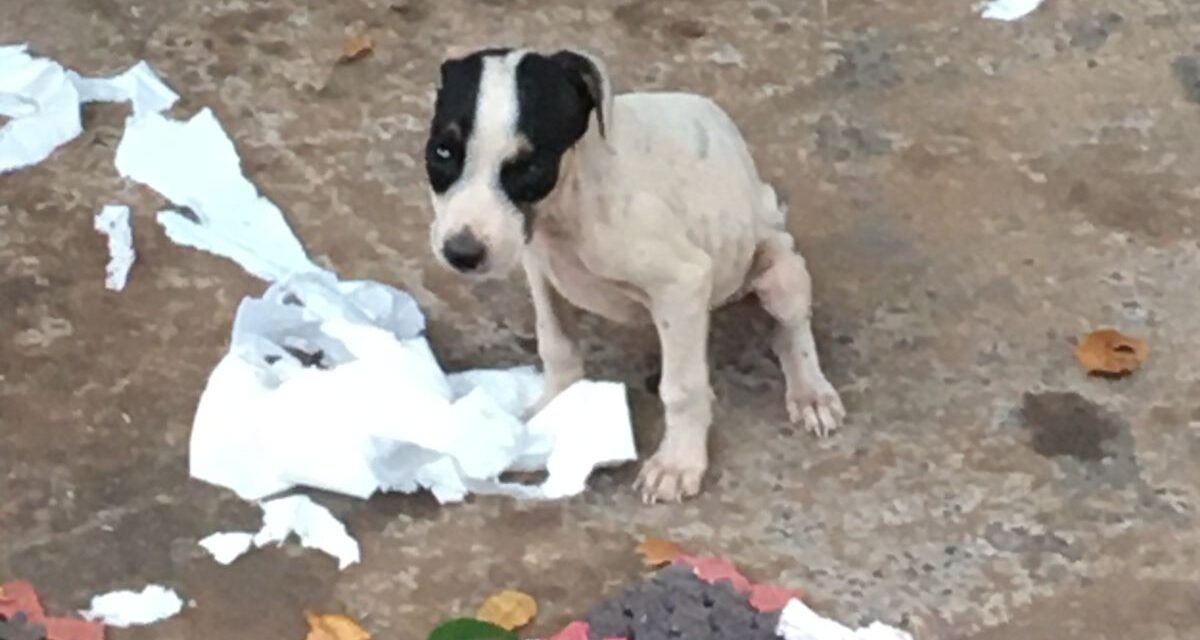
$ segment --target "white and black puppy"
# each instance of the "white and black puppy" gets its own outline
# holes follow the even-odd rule
[[[660,337],[663,367],[659,393],[665,407],[666,432],[656,454],[643,466],[637,483],[646,502],[676,500],[698,493],[708,463],[707,442],[713,399],[706,356],[710,309],[753,291],[781,326],[774,345],[786,377],[789,417],[820,437],[836,429],[846,414],[838,395],[822,372],[811,332],[811,278],[785,227],[785,212],[772,188],[761,180],[743,137],[726,113],[708,98],[682,93],[631,93],[615,96],[601,61],[569,50],[547,55],[525,50],[487,49],[444,62],[425,155],[435,214],[431,232],[433,249],[439,259],[457,271],[475,276],[502,275],[521,263],[526,273],[536,314],[537,348],[544,367],[547,391],[539,407],[585,375],[583,361],[572,331],[575,307],[621,322],[652,321]]]

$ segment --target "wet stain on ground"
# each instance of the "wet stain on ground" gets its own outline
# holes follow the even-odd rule
[[[1031,447],[1039,454],[1045,457],[1067,456],[1082,461],[1098,461],[1111,455],[1103,445],[1116,438],[1122,426],[1100,406],[1073,392],[1045,392],[1041,393],[1025,393],[1021,411],[1025,424],[1032,433]]]

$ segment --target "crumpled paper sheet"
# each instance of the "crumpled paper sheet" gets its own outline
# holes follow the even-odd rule
[[[229,564],[248,551],[252,545],[260,548],[269,544],[281,544],[294,532],[303,547],[320,550],[338,559],[339,570],[361,561],[359,544],[347,533],[345,526],[324,507],[315,503],[307,496],[295,495],[264,502],[261,506],[264,512],[262,527],[258,533],[240,532],[224,532],[212,534],[199,542],[221,564]]]
[[[37,625],[44,628],[47,640],[104,640],[104,626],[100,623],[87,620],[55,617],[47,616],[34,588],[27,581],[15,580],[0,585],[0,617],[12,619],[22,612],[30,625]]]
[[[193,477],[232,489],[245,499],[257,500],[300,485],[365,498],[380,490],[411,492],[428,488],[441,503],[460,501],[470,492],[532,498],[558,498],[581,492],[593,468],[633,460],[636,456],[623,384],[585,381],[572,386],[526,424],[520,418],[541,395],[542,379],[531,367],[444,374],[424,336],[425,318],[410,295],[377,282],[339,282],[329,273],[305,273],[272,285],[260,299],[244,299],[235,318],[230,351],[216,366],[200,399],[192,432],[190,462]],[[536,487],[498,481],[502,471],[529,471],[546,468],[548,480]]]
[[[874,622],[866,627],[852,629],[835,621],[817,614],[799,599],[792,599],[782,612],[776,633],[785,640],[913,640],[911,634],[879,622]]]
[[[159,211],[158,220],[173,242],[233,259],[254,276],[273,282],[292,273],[322,270],[311,262],[277,206],[261,195],[242,173],[240,159],[233,144],[210,109],[205,108],[184,123],[157,113],[136,114],[127,119],[125,132],[116,151],[115,164],[120,175],[147,185],[164,196],[181,210]]]
[[[101,101],[130,101],[135,116],[169,109],[179,97],[160,80],[143,61],[125,72],[109,78],[85,78],[49,59],[31,56],[27,51],[27,45],[0,46],[0,114],[12,118],[0,130],[0,174],[34,165],[48,158],[54,150],[78,136],[82,131],[80,104],[84,102]]]
[[[1006,21],[1014,21],[1034,12],[1045,0],[990,0],[983,8],[982,18]]]
[[[105,285],[109,290],[120,291],[125,287],[131,267],[136,258],[133,242],[129,207],[120,205],[106,205],[97,216],[94,222],[95,229],[107,236],[110,259],[106,267]]]
[[[169,618],[179,613],[184,605],[183,600],[172,590],[159,585],[152,584],[147,586],[140,592],[121,590],[95,596],[91,601],[89,610],[80,613],[89,620],[98,620],[109,626],[120,627],[147,625]]]

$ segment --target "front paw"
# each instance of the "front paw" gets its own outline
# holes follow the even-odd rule
[[[681,502],[684,498],[696,496],[701,490],[702,480],[707,468],[707,455],[703,447],[697,450],[678,447],[673,448],[664,446],[657,453],[644,463],[634,488],[641,492],[643,503],[650,504],[661,502]]]
[[[806,430],[820,438],[827,437],[839,428],[845,419],[846,413],[839,395],[832,385],[826,381],[822,381],[809,388],[796,393],[789,389],[787,395],[787,405],[790,419],[794,423],[803,425]]]

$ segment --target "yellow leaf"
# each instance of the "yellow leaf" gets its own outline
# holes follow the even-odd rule
[[[1137,369],[1148,357],[1149,347],[1145,341],[1124,335],[1113,329],[1103,329],[1094,332],[1085,337],[1078,346],[1075,353],[1078,361],[1089,373],[1113,376],[1120,376],[1128,374]]]
[[[657,568],[674,562],[682,553],[682,549],[674,543],[660,538],[648,538],[635,548],[642,556],[643,563],[648,567]]]
[[[349,617],[338,614],[329,614],[319,615],[305,610],[305,615],[310,627],[306,640],[370,640],[370,634]]]
[[[370,36],[365,33],[359,33],[349,37],[344,41],[341,59],[344,62],[350,62],[363,57],[373,49],[373,42]]]
[[[537,615],[538,609],[536,601],[530,596],[521,592],[510,590],[504,590],[488,598],[480,608],[476,616],[479,619],[510,631],[517,629],[526,625]]]

